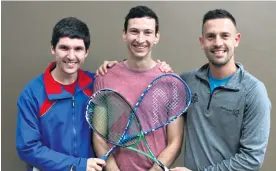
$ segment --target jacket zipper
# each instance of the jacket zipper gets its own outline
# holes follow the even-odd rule
[[[72,111],[73,117],[72,116],[73,120],[73,132],[74,136],[73,134],[74,139],[73,144],[74,142],[74,149],[73,147],[74,150],[73,152],[75,156],[76,154],[76,135],[75,120],[75,109],[74,111],[75,104],[75,100],[73,95],[72,98],[72,109],[73,113]]]
[[[211,93],[209,99],[208,103],[207,110],[209,110],[212,97],[213,93]]]

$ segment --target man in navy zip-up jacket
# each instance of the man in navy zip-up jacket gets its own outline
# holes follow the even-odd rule
[[[86,24],[76,18],[71,17],[60,20],[55,26],[52,35],[51,48],[52,54],[56,57],[55,62],[51,63],[44,73],[33,79],[24,89],[20,95],[17,102],[18,110],[18,114],[16,138],[16,147],[20,158],[26,162],[28,171],[40,170],[41,171],[67,171],[72,170],[83,171],[102,170],[102,166],[105,166],[105,161],[95,158],[93,150],[91,146],[91,131],[85,119],[85,106],[89,98],[92,94],[92,90],[94,74],[80,69],[80,66],[84,61],[87,56],[90,43],[90,37],[89,30]]]

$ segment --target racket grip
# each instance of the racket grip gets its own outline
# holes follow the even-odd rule
[[[108,157],[109,156],[104,155],[99,158],[106,161]]]

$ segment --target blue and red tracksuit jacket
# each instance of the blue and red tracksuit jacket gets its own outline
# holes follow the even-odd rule
[[[16,136],[16,145],[17,151],[21,159],[27,163],[27,171],[32,171],[36,168],[42,171],[69,171],[73,164],[75,166],[77,171],[86,171],[87,158],[94,157],[94,153],[91,144],[91,130],[85,118],[85,109],[88,99],[92,94],[92,90],[94,74],[83,70],[79,69],[78,73],[78,77],[75,94],[73,95],[68,92],[58,83],[54,80],[50,73],[51,69],[55,67],[55,63],[51,63],[44,73],[31,81],[24,89],[20,95],[17,102],[18,110],[18,114]]]

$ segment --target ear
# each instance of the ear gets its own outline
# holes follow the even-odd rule
[[[240,42],[241,34],[239,33],[237,33],[235,39],[235,47],[239,47],[238,46]]]
[[[122,37],[123,41],[126,41],[127,37],[126,39],[126,33],[124,28],[122,31]]]
[[[52,44],[50,48],[51,50],[51,54],[54,55],[55,55],[55,50]]]
[[[160,33],[159,30],[155,36],[155,39],[153,43],[156,44],[159,42],[160,38]]]
[[[202,51],[204,48],[204,39],[202,35],[201,37],[200,35],[199,40],[201,47]]]
[[[90,51],[90,49],[88,49],[87,48],[86,53],[84,57],[86,58],[88,55]]]

